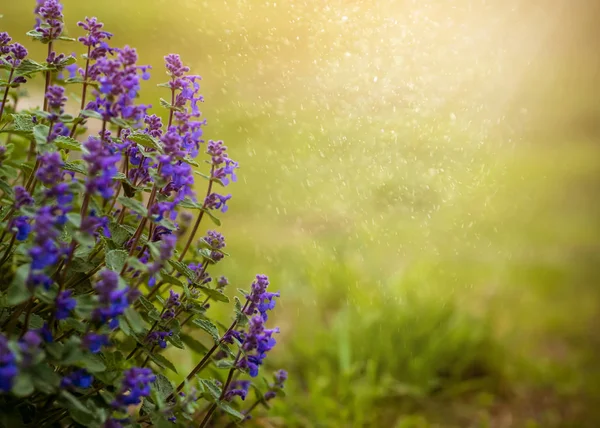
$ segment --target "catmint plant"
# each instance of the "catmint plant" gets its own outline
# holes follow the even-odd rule
[[[257,275],[240,297],[227,297],[228,280],[225,276],[213,277],[214,265],[227,259],[225,236],[214,228],[221,225],[218,215],[227,212],[231,194],[224,190],[237,180],[238,163],[231,159],[223,142],[202,139],[206,122],[200,114],[200,77],[192,74],[176,53],[164,56],[167,82],[159,85],[166,92],[157,111],[139,101],[144,81],[150,78],[150,67],[139,63],[135,48],[110,45],[112,36],[94,16],[78,23],[80,38],[67,38],[62,5],[56,0],[37,1],[35,25],[28,35],[47,46],[46,58],[35,59],[5,32],[0,32],[0,404],[2,420],[10,426],[64,427],[183,426],[232,426],[243,423],[279,394],[288,375],[281,369],[271,382],[260,378],[279,330],[270,325],[269,315],[280,293],[270,291],[266,275]],[[41,94],[31,91],[39,108],[18,109],[22,86],[36,77],[43,81]],[[193,354],[197,362],[187,375],[164,352],[175,347]],[[234,314],[230,321],[215,320],[210,305],[231,303]],[[86,53],[79,59],[60,52],[65,43],[80,43]],[[80,107],[76,116],[65,113],[70,104]],[[205,193],[195,193],[205,183]]]

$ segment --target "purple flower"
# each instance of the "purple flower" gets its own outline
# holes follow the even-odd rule
[[[62,171],[63,162],[59,153],[57,152],[48,152],[39,156],[40,165],[36,174],[36,176],[44,185],[54,185],[61,181],[63,176],[63,169]]]
[[[148,116],[148,115],[144,117],[144,122],[147,126],[144,132],[156,138],[160,138],[162,134],[162,123],[161,118],[155,115]]]
[[[80,369],[73,372],[68,375],[63,377],[61,381],[61,388],[65,388],[76,387],[84,389],[88,388],[92,385],[94,377],[84,369]]]
[[[18,209],[22,207],[27,206],[33,205],[33,199],[27,190],[22,186],[15,186],[14,191],[15,189],[15,209]]]
[[[124,376],[120,390],[112,404],[114,408],[121,409],[131,405],[137,405],[141,403],[141,398],[149,396],[151,391],[150,383],[154,382],[156,378],[151,369],[134,367],[124,372]]]
[[[15,356],[8,346],[8,339],[2,334],[0,334],[0,392],[9,393],[12,387],[14,378],[16,377],[19,371],[16,362]]]
[[[225,247],[225,240],[224,236],[220,233],[213,230],[208,230],[206,236],[201,239],[208,245],[211,250],[211,253],[210,257],[212,261],[217,262],[224,258],[224,254],[220,250]]]
[[[95,47],[99,45],[102,40],[111,38],[112,34],[108,32],[100,30],[103,28],[104,24],[100,22],[98,22],[96,17],[89,18],[85,17],[85,22],[81,21],[76,24],[81,27],[88,32],[86,36],[79,37],[78,40],[80,42],[85,46],[91,47]]]
[[[74,290],[68,290],[60,292],[56,299],[56,319],[59,320],[66,319],[75,308],[76,306],[76,300],[72,296]]]
[[[248,315],[252,315],[256,313],[260,313],[263,319],[267,321],[267,311],[272,310],[275,305],[274,297],[278,297],[280,296],[279,292],[273,293],[266,291],[269,284],[268,276],[258,274],[260,275],[256,275],[256,279],[252,284],[250,294],[246,296],[248,300],[247,308],[244,312]]]
[[[115,329],[118,325],[118,318],[129,306],[129,300],[128,295],[129,287],[119,289],[118,281],[119,277],[117,273],[109,270],[103,270],[100,274],[100,280],[96,283],[95,288],[98,294],[98,306],[94,309],[93,318],[100,323],[109,323],[109,327]]]
[[[35,237],[34,244],[28,252],[32,260],[31,270],[42,270],[48,266],[56,264],[61,254],[57,241],[59,233],[56,227],[61,222],[62,218],[56,216],[56,211],[54,207],[43,206],[37,212],[33,226],[33,230]]]
[[[91,353],[96,354],[100,352],[102,346],[106,346],[110,345],[110,342],[108,336],[99,334],[92,333],[88,333],[83,337],[82,342],[83,346],[88,349]]]
[[[44,40],[49,42],[57,39],[62,34],[63,26],[63,22],[62,5],[56,0],[46,0],[36,8],[36,13],[40,16],[41,20],[39,20],[36,30],[41,33]]]
[[[16,241],[23,241],[27,239],[31,230],[31,227],[29,223],[29,219],[25,216],[19,216],[12,219],[10,223],[11,229],[16,229]]]
[[[263,326],[265,321],[262,316],[256,315],[250,319],[247,333],[243,334],[242,348],[245,352],[244,356],[238,361],[238,367],[249,371],[250,376],[257,377],[259,367],[265,358],[267,353],[275,346],[276,342],[272,335],[280,331],[277,329],[267,329]]]
[[[231,401],[235,396],[239,396],[244,401],[246,397],[251,383],[249,380],[235,380],[230,384],[228,389],[224,396],[224,401]]]
[[[50,112],[49,121],[57,121],[59,116],[64,112],[64,105],[68,99],[64,95],[64,88],[57,85],[53,85],[48,87],[46,94],[46,98],[48,102],[48,107]]]
[[[163,331],[165,332],[158,331],[154,331],[147,336],[147,342],[154,345],[158,345],[163,349],[167,347],[166,337],[174,335],[172,331]]]
[[[167,70],[170,75],[175,78],[182,77],[190,70],[189,67],[183,65],[179,55],[175,54],[170,54],[164,57]]]
[[[84,144],[87,153],[83,155],[83,159],[88,163],[88,175],[86,179],[86,188],[88,192],[100,194],[104,199],[108,199],[113,196],[114,191],[113,187],[114,181],[113,177],[118,173],[117,165],[121,158],[119,153],[115,147],[107,143],[103,143],[100,139],[90,136]]]
[[[224,196],[216,193],[211,193],[205,200],[205,204],[206,208],[211,209],[220,209],[224,214],[228,209],[227,202],[231,199],[231,195]]]
[[[4,59],[14,68],[18,67],[28,54],[27,49],[22,45],[18,43],[14,43],[8,46],[8,55]]]
[[[21,365],[25,367],[31,365],[35,358],[35,357],[39,355],[39,348],[42,342],[42,338],[38,332],[33,330],[29,330],[19,341],[19,346],[21,353],[22,358]]]

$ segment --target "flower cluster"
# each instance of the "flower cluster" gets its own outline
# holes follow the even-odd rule
[[[170,423],[180,426],[205,425],[227,426],[232,417],[242,421],[257,405],[243,406],[254,386],[258,400],[270,400],[287,377],[282,373],[272,385],[253,384],[275,342],[276,328],[266,328],[267,312],[273,310],[278,293],[267,292],[268,278],[258,274],[243,302],[230,303],[235,314],[228,324],[212,306],[230,302],[227,277],[220,275],[213,279],[215,264],[224,265],[226,237],[217,229],[204,232],[206,220],[221,225],[217,211],[226,212],[232,196],[217,189],[237,181],[238,163],[230,158],[223,141],[203,140],[203,130],[207,123],[200,111],[200,76],[192,75],[178,54],[164,56],[168,82],[158,85],[170,92],[160,104],[164,114],[138,102],[144,81],[149,78],[150,66],[139,65],[135,48],[111,46],[112,36],[94,16],[77,23],[83,33],[77,40],[66,37],[62,4],[56,0],[37,0],[35,27],[28,35],[48,46],[45,61],[29,60],[27,50],[4,32],[0,32],[0,119],[0,177],[2,202],[0,224],[0,282],[4,298],[0,324],[0,400],[30,411],[21,425],[39,424],[115,427]],[[178,370],[163,352],[170,346],[202,353],[196,366],[178,386],[169,379]],[[43,102],[17,103],[23,94],[17,87],[38,74],[44,79]],[[54,50],[58,42],[79,42],[86,51],[81,63]],[[206,179],[206,191],[198,195],[195,176]],[[78,114],[67,114],[74,99],[81,100]],[[203,394],[191,386],[200,376]],[[17,107],[17,105],[43,105],[42,109]],[[227,371],[204,370],[214,364]],[[203,173],[195,174],[202,164],[208,165]],[[213,345],[204,349],[203,341],[213,341]],[[81,87],[80,95],[66,97]]]

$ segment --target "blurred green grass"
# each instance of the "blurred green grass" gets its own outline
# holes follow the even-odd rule
[[[69,30],[76,34],[76,20],[96,14],[115,35],[114,44],[137,46],[142,62],[154,65],[152,84],[161,82],[161,58],[166,53],[177,52],[203,77],[208,138],[224,139],[242,167],[229,212],[222,219],[231,257],[219,268],[235,286],[246,287],[256,272],[268,273],[282,297],[274,318],[282,331],[270,367],[291,370],[287,399],[275,403],[269,419],[256,418],[261,426],[532,427],[598,427],[600,419],[594,403],[600,396],[598,309],[600,152],[598,147],[600,106],[591,83],[598,70],[591,11],[578,3],[498,2],[481,5],[465,1],[415,4],[393,1],[344,3],[231,1],[222,3],[185,1],[76,2],[64,1]],[[21,42],[32,22],[33,1],[0,5],[0,27]],[[148,84],[143,101],[155,103],[162,92]],[[193,367],[194,355],[173,354],[181,367]],[[40,60],[44,54],[39,46],[32,51]]]

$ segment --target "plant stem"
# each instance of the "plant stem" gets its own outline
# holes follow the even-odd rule
[[[218,401],[222,401],[224,397],[233,378],[234,372],[235,372],[237,363],[241,355],[241,348],[237,354],[232,367],[229,372],[226,382],[223,386],[221,394]],[[210,420],[217,406],[217,402],[213,402],[211,406],[203,420],[200,424],[198,428],[202,428],[206,426]]]
[[[10,72],[5,90],[2,101],[2,103],[0,106],[0,120],[1,120],[4,110],[7,99],[10,86],[10,85],[14,71],[14,67],[11,67],[11,71]]]
[[[43,110],[47,112],[48,104],[47,92],[50,85],[51,79],[51,71],[46,71],[45,76],[46,74],[45,82],[44,97]],[[48,42],[48,56],[49,58],[52,52],[52,42]]]
[[[212,190],[213,181],[210,179],[205,200],[203,204],[203,207],[199,214],[195,224],[183,250],[178,260],[181,262],[185,256],[194,238],[200,224],[202,220],[206,207],[206,201]],[[214,164],[211,168],[211,178],[214,172]]]
[[[88,46],[86,61],[85,71],[83,85],[82,95],[82,99],[80,107],[80,111],[85,109],[85,105],[87,91],[87,87],[88,83],[87,80],[90,60],[89,58],[90,54],[91,46]],[[70,133],[70,137],[74,137],[78,124],[81,123],[76,121],[74,124],[72,129]],[[80,114],[79,116],[81,116],[81,112]]]

